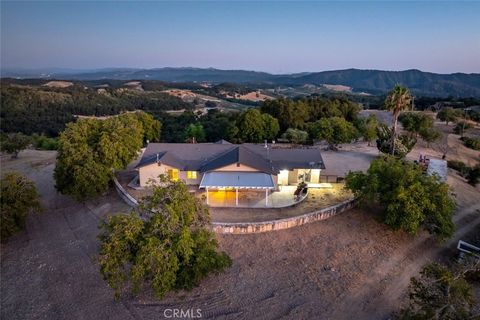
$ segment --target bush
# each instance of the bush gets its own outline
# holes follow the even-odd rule
[[[461,121],[457,123],[453,130],[455,134],[462,135],[468,130],[474,127],[473,126],[473,125],[469,123],[464,121]]]
[[[24,229],[27,216],[30,212],[36,212],[40,211],[40,206],[39,197],[34,183],[20,174],[15,172],[9,172],[1,180],[1,191],[0,195],[1,211],[1,240],[4,241],[13,234]]]
[[[466,177],[468,181],[468,183],[474,186],[479,183],[480,177],[480,164],[477,164],[475,167],[471,168],[470,169]]]
[[[41,150],[57,150],[58,148],[58,140],[54,138],[50,138],[43,135],[33,135],[32,138],[32,143],[34,147],[35,148]]]
[[[455,170],[459,173],[459,175],[467,179],[468,183],[474,186],[479,183],[480,177],[480,164],[478,164],[474,167],[470,167],[465,164],[464,162],[460,161],[452,160],[447,161],[447,166]]]
[[[447,166],[452,169],[456,170],[461,176],[465,177],[468,173],[470,171],[470,167],[467,166],[464,162],[455,160],[448,160],[447,162]]]
[[[465,146],[471,149],[476,150],[480,150],[480,139],[478,138],[471,138],[465,137],[462,139],[464,142]]]
[[[379,151],[386,154],[390,154],[392,149],[391,142],[392,144],[392,135],[393,133],[391,128],[384,124],[379,124],[377,127],[377,134],[378,138],[376,142]],[[418,140],[414,136],[408,135],[398,135],[395,139],[395,146],[394,155],[397,157],[402,158],[406,156],[413,148]]]

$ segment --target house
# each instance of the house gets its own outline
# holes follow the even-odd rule
[[[313,148],[286,148],[273,145],[247,144],[233,144],[223,140],[214,143],[199,143],[195,144],[179,143],[149,143],[141,159],[136,167],[139,175],[139,186],[144,187],[159,180],[159,175],[165,175],[172,180],[182,180],[188,185],[205,190],[208,204],[209,192],[222,191],[230,191],[235,196],[237,205],[239,193],[249,191],[264,192],[266,202],[269,192],[276,192],[283,186],[296,185],[300,182],[315,184],[320,183],[320,171],[325,168],[319,149]]]

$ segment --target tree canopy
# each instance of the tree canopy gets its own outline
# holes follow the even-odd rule
[[[476,319],[474,308],[475,304],[475,294],[471,283],[473,279],[480,279],[480,260],[470,257],[464,261],[457,263],[450,267],[437,263],[432,263],[425,266],[422,270],[419,277],[415,277],[411,279],[409,289],[410,304],[397,315],[396,319],[410,320],[417,319]]]
[[[96,84],[89,87],[77,82],[72,86],[65,88],[55,88],[44,86],[20,86],[12,84],[2,83],[0,90],[1,115],[2,130],[6,132],[16,132],[20,131],[27,135],[38,134],[44,134],[50,137],[56,137],[63,131],[69,122],[75,121],[76,115],[97,116],[115,115],[128,111],[142,110],[157,117],[166,110],[192,109],[193,105],[159,90],[164,90],[165,86],[160,84],[160,88],[155,88],[152,83],[143,82],[144,91],[129,89],[124,87],[117,88],[124,85],[125,81],[119,81],[101,80]],[[99,89],[97,85],[108,85]],[[147,137],[145,139],[154,140]]]
[[[455,122],[457,118],[461,115],[461,111],[454,109],[450,107],[444,107],[446,108],[442,108],[437,114],[437,118],[442,121],[445,121],[448,126],[449,122]]]
[[[351,122],[355,120],[360,110],[359,105],[344,98],[326,98],[315,96],[293,100],[284,98],[272,100],[267,100],[261,103],[261,112],[267,113],[278,119],[282,132],[289,128],[296,129],[300,129],[304,128],[308,122],[314,122],[322,118],[338,117],[342,117]]]
[[[152,138],[159,137],[159,133],[151,131],[160,128],[160,124],[151,123],[157,121],[137,113],[128,113],[103,120],[93,119],[81,119],[74,123],[70,123],[64,132],[60,135],[57,159],[54,175],[57,190],[62,193],[71,195],[78,200],[82,200],[96,196],[106,190],[112,174],[112,169],[120,169],[125,167],[137,156],[138,152],[147,136]],[[145,124],[147,129],[143,129]]]
[[[199,123],[193,124],[195,123],[191,123],[186,127],[185,132],[185,141],[190,142],[201,142],[205,141],[205,133],[202,125]]]
[[[359,133],[362,137],[363,135],[364,141],[368,142],[368,145],[377,138],[377,127],[379,126],[379,122],[375,114],[370,114],[366,119],[362,118],[359,118],[354,122],[355,126],[359,132]]]
[[[27,215],[32,212],[39,212],[41,209],[39,198],[35,184],[30,180],[16,172],[9,172],[0,180],[1,190],[0,194],[1,212],[1,240],[4,241],[13,234],[24,229]]]
[[[421,112],[407,112],[400,115],[399,120],[404,128],[404,129],[408,131],[410,135],[416,139],[419,136],[428,143],[430,143],[441,138],[441,132],[434,128],[434,123],[433,119],[429,116]]]
[[[12,155],[12,158],[17,158],[20,151],[26,149],[32,141],[29,137],[21,133],[10,133],[8,134],[3,134],[0,138],[0,142],[1,150]]]
[[[291,128],[290,128],[286,130],[286,131],[282,136],[282,138],[286,139],[292,143],[295,144],[301,144],[305,143],[308,137],[308,133],[305,131],[300,130]]]
[[[333,117],[329,118],[322,118],[311,125],[310,130],[312,138],[320,140],[325,140],[332,146],[342,143],[349,143],[357,137],[357,131],[353,124],[340,117]]]
[[[243,142],[262,142],[266,139],[269,140],[273,139],[277,136],[280,129],[277,119],[268,114],[263,114],[257,109],[251,108],[244,112],[238,117],[237,121],[238,133],[239,139]]]
[[[414,234],[422,227],[434,234],[440,239],[446,239],[454,233],[454,225],[452,221],[452,217],[455,205],[449,194],[448,185],[439,181],[438,177],[425,175],[420,166],[391,157],[382,157],[373,161],[367,173],[359,172],[350,172],[346,178],[346,187],[351,190],[360,201],[366,204],[375,204],[382,208],[382,219],[384,223],[395,229],[400,229],[409,233]]]
[[[101,227],[102,231],[99,237],[101,241],[100,260],[101,272],[118,297],[125,288],[133,288],[133,292],[137,293],[147,286],[151,287],[156,297],[160,300],[169,290],[176,289],[191,288],[199,283],[206,276],[212,272],[218,272],[230,266],[232,262],[225,252],[218,253],[218,244],[212,232],[206,228],[210,220],[208,209],[194,196],[189,193],[185,184],[180,181],[168,181],[162,176],[163,186],[153,186],[153,193],[142,201],[138,208],[127,215],[118,215],[110,217]]]

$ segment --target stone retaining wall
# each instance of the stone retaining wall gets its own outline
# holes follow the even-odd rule
[[[138,206],[138,201],[129,194],[118,181],[116,177],[115,176],[115,172],[113,175],[113,181],[115,185],[116,190],[119,195],[129,206],[134,207],[134,208]]]
[[[258,222],[233,223],[211,222],[211,228],[214,232],[226,234],[245,234],[266,232],[291,228],[297,226],[303,225],[311,222],[323,220],[336,215],[355,206],[355,199],[351,199],[336,205],[301,215],[282,219]],[[113,179],[117,192],[126,203],[132,207],[137,207],[139,202],[127,192],[118,181],[114,174]]]
[[[323,220],[336,215],[355,206],[355,199],[351,199],[330,207],[314,211],[309,213],[294,217],[268,221],[244,223],[230,223],[212,222],[212,230],[218,233],[231,234],[243,234],[267,232],[272,231],[286,229],[316,221]]]

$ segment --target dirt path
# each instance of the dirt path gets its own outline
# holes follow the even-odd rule
[[[23,172],[36,183],[41,196],[42,204],[45,209],[43,213],[29,217],[26,231],[15,236],[6,244],[1,246],[1,319],[132,319],[132,314],[124,305],[115,301],[110,290],[100,275],[93,259],[99,250],[96,239],[98,221],[111,210],[124,210],[125,206],[115,197],[108,196],[100,203],[80,204],[60,195],[55,191],[52,177],[55,153],[51,152],[26,151],[21,153],[19,160],[2,159],[2,171],[15,170]]]
[[[345,293],[337,310],[332,315],[333,319],[347,318],[364,319],[381,319],[386,317],[398,307],[398,302],[406,299],[406,291],[412,276],[418,274],[426,263],[441,259],[446,247],[450,248],[456,247],[458,240],[475,229],[480,233],[480,203],[476,203],[457,212],[455,219],[458,228],[452,238],[445,244],[437,243],[425,233],[400,250],[392,250],[392,256],[375,268],[361,286]],[[464,217],[470,217],[469,221],[458,224]]]

